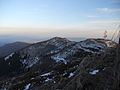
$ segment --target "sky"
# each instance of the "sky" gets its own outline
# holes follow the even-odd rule
[[[13,38],[14,36],[16,40],[21,38],[21,40],[28,39],[36,39],[50,37],[58,36],[63,37],[83,37],[87,38],[102,37],[105,30],[109,31],[108,32],[108,37],[110,38],[115,30],[118,26],[120,23],[120,0],[0,0],[0,41],[6,39],[15,39]]]

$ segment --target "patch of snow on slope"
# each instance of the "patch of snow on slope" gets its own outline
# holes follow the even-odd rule
[[[26,85],[24,89],[25,90],[29,90],[31,84],[30,83]]]
[[[94,70],[91,72],[89,72],[89,74],[94,75],[100,71],[98,70]]]
[[[61,50],[54,50],[50,51],[50,54],[53,54],[59,52]],[[49,53],[48,52],[48,54],[49,54]]]
[[[34,80],[36,78],[32,77],[31,80]]]
[[[98,54],[102,52],[104,52],[104,47],[105,49],[106,45],[98,42],[94,40],[90,39],[80,42],[76,43],[76,44],[69,48],[65,48],[67,49],[65,51],[61,51],[61,52],[53,56],[52,55],[52,59],[56,60],[56,62],[62,61],[66,61],[65,58],[69,57],[71,55],[75,54],[75,53],[80,51],[78,50],[85,50],[83,51],[88,52],[94,54]]]
[[[63,58],[59,56],[52,56],[51,58],[55,60],[57,62],[63,61],[65,65],[66,63],[67,65],[67,61]]]
[[[54,79],[47,78],[45,81],[45,82],[52,81]]]
[[[33,58],[31,58],[28,60],[29,59],[25,59],[22,61],[21,59],[22,64],[28,65],[26,67],[26,68],[30,68],[31,67],[39,61],[39,58],[37,57]]]
[[[73,41],[69,42],[71,41],[67,42],[63,42],[55,41],[53,44],[53,40],[51,44],[50,42],[49,44],[54,45],[58,48],[55,50],[53,50],[47,54],[59,53],[58,52],[66,47],[70,46],[76,43]],[[56,43],[57,43],[57,44],[56,45]]]
[[[69,79],[70,78],[74,76],[74,73],[70,73],[69,75]]]
[[[51,72],[46,73],[39,76],[46,76],[51,75]]]
[[[87,52],[94,53],[99,53],[104,51],[105,45],[101,43],[96,42],[98,41],[92,40],[88,40],[81,42],[77,44],[76,45],[74,48],[78,48],[83,50]],[[96,50],[96,51],[95,52],[95,50]]]
[[[96,52],[89,49],[87,49],[88,47],[86,49],[85,45],[83,48],[82,46],[77,44],[76,47],[77,45],[78,49],[81,49],[85,51],[85,52],[96,53]]]
[[[94,40],[89,40],[84,42],[83,43],[82,41],[81,46],[87,48],[91,48],[100,49],[101,47],[101,49],[105,47],[105,45],[97,42]]]
[[[13,53],[12,53],[6,57],[5,56],[5,60],[6,60],[13,56],[15,54]]]
[[[57,47],[62,45],[64,43],[56,39],[52,39],[50,40],[45,44],[49,44],[57,46]]]

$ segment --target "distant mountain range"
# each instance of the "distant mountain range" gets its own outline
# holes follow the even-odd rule
[[[23,42],[15,42],[13,43],[6,44],[2,46],[0,46],[0,57],[3,57],[7,55],[11,54],[11,53],[21,49],[31,44]]]
[[[54,38],[44,41],[36,43],[30,45],[25,43],[21,45],[21,49],[13,51],[9,52],[10,54],[0,59],[0,86],[1,90],[108,90],[106,89],[111,90],[114,86],[115,77],[114,76],[114,64],[116,48],[117,44],[114,42],[109,40],[99,39],[87,39],[83,41],[75,42],[77,41],[71,41],[65,38],[58,37],[54,37]],[[13,49],[16,45],[17,48],[22,43],[16,43],[12,45]],[[5,50],[10,49],[7,47],[11,45],[3,46]]]

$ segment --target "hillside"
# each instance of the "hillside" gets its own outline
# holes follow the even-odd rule
[[[99,39],[89,39],[82,41],[79,42],[71,41],[65,38],[56,37],[46,41],[40,42],[30,45],[27,47],[11,54],[5,57],[0,60],[0,76],[1,74],[0,82],[1,90],[7,89],[8,90],[117,90],[117,86],[116,88],[115,83],[114,69],[116,57],[116,48],[117,44],[114,42],[109,40]]]
[[[16,42],[12,43],[6,44],[0,47],[0,57],[3,57],[7,55],[11,54],[11,53],[21,49],[29,45],[30,45],[30,44],[22,42]]]

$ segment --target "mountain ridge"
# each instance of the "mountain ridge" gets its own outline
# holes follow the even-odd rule
[[[9,43],[2,46],[0,46],[0,57],[3,57],[9,55],[11,53],[21,49],[31,44],[23,42],[15,42],[13,43]]]
[[[109,75],[104,73],[108,72],[109,71],[113,76],[113,74],[110,68],[113,68],[115,56],[115,51],[117,44],[114,42],[109,40],[99,39],[88,39],[83,41],[77,42],[68,40],[68,39],[57,37],[51,39],[33,44],[26,47],[3,58],[2,59],[3,62],[0,62],[0,65],[4,65],[2,68],[6,65],[6,70],[2,70],[4,77],[8,71],[7,75],[13,76],[7,80],[2,80],[0,83],[2,87],[0,88],[12,89],[10,90],[19,89],[23,89],[28,86],[30,90],[58,90],[56,89],[65,90],[106,90],[109,85],[111,89],[112,88],[112,77],[111,75],[108,79],[109,82],[107,82],[103,84],[107,87],[104,88],[102,85],[101,80],[105,82],[106,78],[102,80],[102,75]],[[99,87],[95,84],[97,79],[100,74],[100,82],[98,82]],[[75,82],[79,86],[77,87],[75,86]],[[85,85],[88,85],[87,89],[85,89]],[[92,83],[90,79],[94,79]],[[77,79],[81,79],[78,82]],[[6,81],[8,84],[5,85]],[[88,84],[87,80],[89,80]],[[110,82],[111,82],[110,86],[109,83]],[[16,83],[19,82],[21,83]],[[88,89],[91,88],[93,89]],[[97,89],[100,88],[102,89]]]

